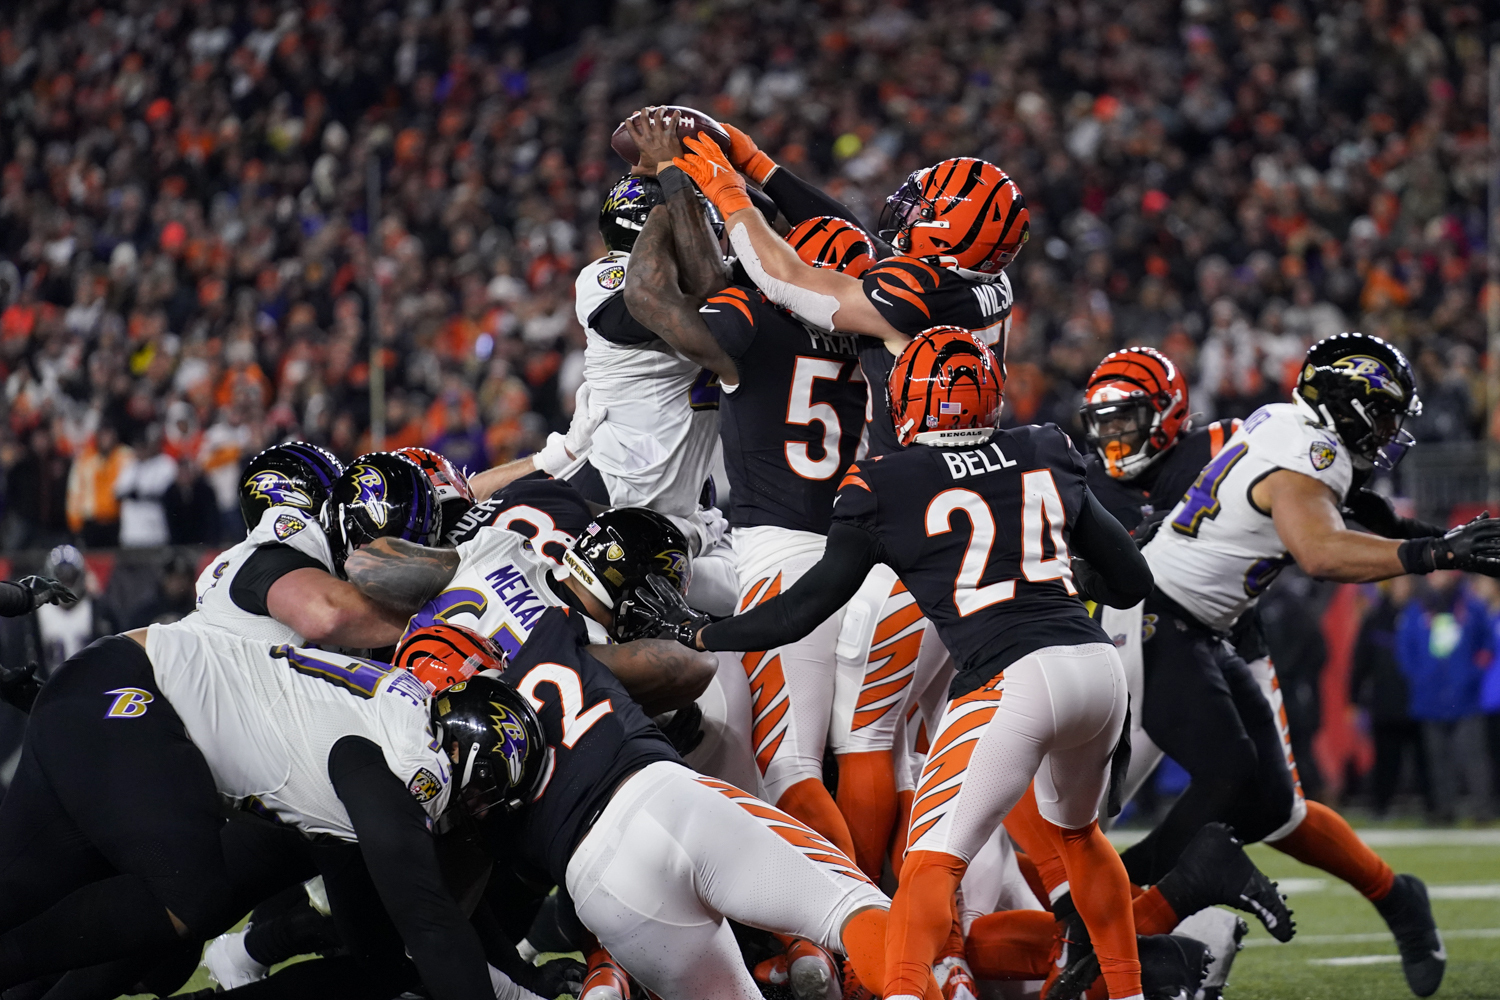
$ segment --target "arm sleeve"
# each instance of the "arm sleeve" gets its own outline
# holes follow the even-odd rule
[[[880,559],[881,547],[877,538],[867,530],[852,524],[836,522],[830,528],[823,557],[784,593],[742,614],[707,626],[702,633],[703,646],[709,651],[770,649],[804,637],[851,599],[859,590],[870,570]]]
[[[0,617],[18,617],[29,613],[33,610],[32,605],[32,598],[30,592],[18,584],[10,582],[0,582]]]
[[[230,586],[230,597],[235,605],[250,614],[269,615],[266,603],[267,592],[275,582],[292,571],[303,568],[314,568],[327,572],[327,566],[302,551],[281,543],[272,543],[261,546],[246,561],[235,574]]]
[[[772,174],[763,187],[764,192],[771,197],[780,211],[792,225],[819,216],[833,216],[844,219],[863,229],[863,224],[849,208],[812,183],[797,176],[784,167],[779,167]]]
[[[484,950],[476,933],[445,885],[424,811],[387,765],[380,747],[363,737],[347,736],[335,743],[328,761],[330,780],[351,819],[368,872],[408,951],[435,1000],[494,1000]]]
[[[1083,505],[1071,533],[1071,547],[1087,560],[1096,572],[1100,591],[1089,596],[1115,608],[1131,608],[1149,595],[1154,582],[1150,568],[1129,534],[1086,488]]]
[[[614,294],[590,316],[588,325],[604,339],[616,344],[629,345],[645,344],[659,339],[656,335],[632,316],[627,309],[623,294]]]
[[[731,358],[738,362],[747,354],[756,336],[756,309],[764,306],[763,298],[758,290],[748,290],[735,286],[729,286],[711,295],[698,312],[712,337]]]

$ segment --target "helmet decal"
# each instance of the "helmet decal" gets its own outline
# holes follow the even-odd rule
[[[648,195],[647,188],[639,176],[631,176],[616,184],[609,192],[602,207],[604,211],[611,212],[629,209],[635,207],[640,200]]]
[[[312,498],[304,491],[300,489],[283,473],[272,470],[268,470],[252,474],[245,482],[245,488],[249,495],[257,499],[264,500],[268,506],[288,505],[310,510],[314,505]]]
[[[353,471],[353,480],[358,489],[358,493],[354,503],[364,507],[373,522],[379,527],[385,528],[388,518],[388,506],[386,498],[386,480],[381,471],[367,464],[359,464]]]
[[[1365,383],[1371,390],[1388,394],[1397,402],[1404,403],[1406,399],[1406,394],[1395,374],[1385,363],[1376,358],[1365,355],[1354,355],[1331,362],[1330,368],[1345,372],[1347,376],[1357,381]]]
[[[506,759],[509,781],[515,785],[521,779],[528,748],[527,734],[521,720],[505,706],[492,700],[489,705],[493,710],[490,718],[501,737],[501,741],[494,751]]]
[[[688,578],[688,560],[685,552],[675,549],[669,549],[659,553],[654,557],[661,566],[661,575],[667,577],[677,589],[682,590],[686,585]]]

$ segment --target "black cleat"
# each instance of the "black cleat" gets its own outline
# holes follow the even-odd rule
[[[1043,1000],[1074,1000],[1082,995],[1100,974],[1100,966],[1084,922],[1073,906],[1070,894],[1064,894],[1054,904],[1054,913],[1058,919],[1062,949],[1056,964],[1059,971],[1045,988]]]
[[[1395,937],[1408,986],[1417,997],[1427,997],[1436,992],[1444,977],[1447,958],[1446,951],[1434,920],[1425,884],[1413,874],[1397,874],[1388,895],[1373,903]]]
[[[1207,945],[1195,939],[1179,935],[1164,934],[1137,937],[1138,950],[1141,967],[1142,992],[1146,1000],[1192,1000],[1203,981],[1214,958]]]
[[[1156,886],[1181,919],[1209,906],[1223,904],[1255,915],[1271,935],[1281,942],[1289,941],[1295,933],[1295,924],[1276,883],[1260,872],[1245,853],[1242,844],[1224,823],[1207,823],[1183,851],[1175,867]]]

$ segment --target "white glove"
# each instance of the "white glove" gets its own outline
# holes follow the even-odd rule
[[[533,463],[537,469],[556,478],[566,478],[574,474],[588,458],[594,432],[607,416],[607,408],[602,406],[596,408],[592,404],[590,387],[586,381],[579,388],[575,397],[575,411],[567,435],[551,433],[542,449],[533,456]]]

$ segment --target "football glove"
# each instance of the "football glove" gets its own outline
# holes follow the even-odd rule
[[[689,175],[708,199],[712,201],[726,219],[736,212],[751,209],[753,205],[746,191],[744,178],[733,167],[714,140],[690,136],[682,141],[689,152],[685,155],[674,158],[673,163]]]
[[[779,165],[763,152],[748,134],[728,123],[722,123],[731,138],[730,162],[738,169],[757,184],[763,186]]]
[[[680,755],[687,755],[703,741],[705,735],[702,728],[703,714],[697,703],[693,702],[686,706],[656,720],[658,726]]]
[[[1491,519],[1487,511],[1473,520],[1438,537],[1418,538],[1403,542],[1397,552],[1403,567],[1409,573],[1425,574],[1438,570],[1455,570],[1500,577],[1500,520]]]
[[[31,597],[33,610],[45,604],[56,604],[71,605],[79,600],[78,596],[66,586],[54,579],[36,575],[31,575],[18,580],[16,584],[28,591]]]
[[[1377,492],[1366,488],[1360,488],[1351,492],[1345,501],[1343,511],[1345,515],[1381,537],[1406,539],[1439,536],[1445,534],[1443,529],[1417,520],[1398,516],[1390,500]]]
[[[654,574],[647,578],[646,584],[635,589],[631,596],[621,601],[616,613],[615,628],[617,641],[630,641],[623,637],[627,634],[636,639],[652,637],[674,640],[694,650],[698,649],[696,642],[698,632],[712,621],[711,617],[693,610],[678,591],[664,578]]]
[[[29,714],[34,703],[40,692],[42,683],[36,676],[39,665],[33,660],[24,667],[0,668],[0,699],[21,711]]]

